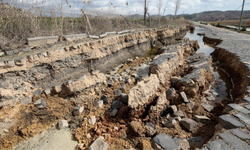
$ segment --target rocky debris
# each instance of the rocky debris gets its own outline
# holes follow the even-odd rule
[[[223,127],[227,129],[231,129],[241,127],[242,127],[246,126],[239,121],[232,117],[225,115],[221,115],[223,116],[219,116],[218,119],[219,124],[223,126]]]
[[[189,101],[185,93],[186,92],[180,92],[180,94],[182,98],[185,103],[188,103]]]
[[[4,106],[2,99],[1,101],[0,99],[0,108],[3,108]]]
[[[165,127],[170,128],[174,128],[174,125],[177,124],[177,123],[175,119],[171,119],[171,120],[166,122],[164,125]]]
[[[78,91],[82,91],[83,89],[87,89],[91,87],[96,87],[98,85],[106,83],[106,78],[104,74],[99,72],[100,71],[92,71],[94,72],[84,74],[84,75],[77,78],[73,80],[70,80],[63,84],[63,89],[60,95],[63,96],[78,92]]]
[[[250,147],[247,143],[243,141],[231,134],[225,131],[225,132],[219,134],[220,139],[221,138],[230,145],[233,149],[238,150],[245,150],[250,149]]]
[[[93,103],[94,107],[99,108],[103,106],[103,100],[98,100]]]
[[[120,100],[125,104],[128,105],[128,95],[124,93],[123,92],[120,96]]]
[[[109,146],[106,142],[102,141],[105,139],[102,137],[98,137],[91,145],[89,148],[89,150],[108,150]]]
[[[196,122],[193,120],[189,118],[185,118],[181,120],[180,123],[188,130],[192,132],[193,131],[197,129],[197,122]]]
[[[147,78],[149,75],[149,65],[145,64],[140,67],[138,69],[135,73],[137,76],[142,78],[143,79]]]
[[[110,78],[107,82],[107,83],[110,88],[113,84],[115,82],[111,79]]]
[[[73,111],[73,115],[76,116],[77,116],[81,115],[82,111],[83,113],[84,107],[77,106],[79,107],[75,107]]]
[[[193,137],[188,140],[190,147],[194,149],[195,148],[200,148],[200,150],[203,146],[203,141],[202,137]]]
[[[210,96],[205,98],[210,101],[214,101],[215,99],[215,97],[214,96]]]
[[[57,94],[61,92],[62,92],[62,84],[61,84],[54,86],[53,91],[56,95]]]
[[[38,99],[40,100],[37,100],[34,104],[37,108],[42,109],[47,107],[47,106],[46,102],[42,99]]]
[[[213,141],[208,144],[207,143],[207,147],[211,150],[232,150],[225,142],[219,139],[214,141]]]
[[[88,124],[95,125],[96,121],[96,117],[95,116],[91,116],[88,121],[90,123]]]
[[[114,101],[113,100],[111,108],[112,107],[113,109],[117,109],[121,108],[123,104],[122,103],[121,101]]]
[[[153,141],[162,147],[163,149],[168,150],[180,150],[181,148],[180,144],[167,135],[168,134],[163,133],[161,134],[160,134],[154,137],[153,140]]]
[[[140,82],[130,90],[129,94],[129,98],[128,105],[130,108],[135,109],[139,107],[141,107],[148,103],[148,102],[152,96],[156,93],[156,91],[159,87],[160,85],[159,80],[155,74],[152,74],[151,76],[147,78]]]
[[[45,89],[44,92],[48,97],[51,93],[51,90],[49,89]]]
[[[171,107],[169,108],[172,114],[175,114],[173,113],[177,112],[178,109],[177,109],[176,105],[171,105],[173,106],[169,106]]]
[[[153,150],[152,145],[151,147],[151,143],[146,140],[142,140],[140,145],[140,149],[145,150]]]
[[[127,84],[131,83],[131,80],[129,76],[128,76],[124,78],[123,81],[125,83],[129,83]]]
[[[207,116],[203,116],[195,115],[195,120],[198,122],[200,122],[204,124],[208,124],[210,120]]]
[[[68,121],[66,120],[61,120],[58,124],[58,128],[61,129],[66,128],[70,125],[68,125]]]
[[[120,90],[114,90],[114,95],[116,96],[120,96],[122,93],[122,91]]]
[[[104,94],[101,98],[101,101],[102,99],[104,103],[107,103],[108,101],[108,97],[105,95]]]
[[[33,92],[33,96],[40,96],[42,92],[40,89],[37,89],[37,90]]]
[[[142,127],[141,123],[137,121],[132,121],[130,124],[130,125],[132,129],[137,135],[142,136],[144,135],[145,131],[144,127]]]
[[[250,135],[247,133],[243,131],[239,128],[235,129],[231,129],[230,132],[236,136],[243,140],[249,140],[250,139]]]
[[[145,127],[147,135],[150,136],[152,136],[156,133],[157,129],[151,122],[147,122],[149,123],[146,123]]]
[[[122,92],[125,92],[125,89],[126,85],[125,84],[121,86],[120,89]]]
[[[181,110],[177,110],[179,111],[174,112],[174,116],[178,116],[176,117],[180,116],[178,117],[184,117],[184,115],[182,111]]]
[[[189,143],[186,139],[182,139],[178,138],[179,139],[173,139],[180,144],[181,148],[181,150],[190,150],[190,147]]]
[[[206,111],[210,112],[215,108],[209,104],[208,103],[203,101],[201,104],[201,105]]]
[[[20,100],[21,103],[25,105],[31,104],[32,102],[32,96],[31,95],[29,96],[24,98]]]
[[[115,117],[118,112],[118,109],[113,109],[110,113],[111,117]]]
[[[192,110],[194,108],[195,104],[193,101],[191,101],[185,105],[187,106],[189,110]]]
[[[169,99],[173,99],[175,96],[175,89],[173,88],[171,88],[167,90],[166,93],[166,98]]]

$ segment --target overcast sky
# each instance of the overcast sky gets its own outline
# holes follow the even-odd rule
[[[92,0],[90,5],[89,6],[86,2],[84,5],[83,0],[17,0],[23,2],[23,1],[32,2],[43,1],[47,1],[46,4],[50,6],[51,1],[58,2],[63,2],[64,6],[64,7],[68,7],[69,4],[72,7],[67,9],[71,12],[75,11],[75,13],[80,13],[80,9],[84,7],[85,9],[103,11],[122,14],[124,15],[133,14],[143,14],[143,7],[139,0]],[[220,10],[224,11],[229,10],[237,10],[235,9],[241,10],[241,8],[243,0],[182,0],[180,8],[178,14],[189,14],[201,12],[203,11]],[[165,15],[170,14],[174,14],[174,4],[175,0],[162,0],[163,2],[162,8],[163,6],[164,8],[167,2],[168,2],[166,9]],[[158,14],[157,3],[160,0],[151,0],[150,4],[149,5],[149,12],[151,15]],[[246,0],[246,2],[244,10],[250,10],[250,0]],[[68,1],[68,5],[67,6],[66,1]]]

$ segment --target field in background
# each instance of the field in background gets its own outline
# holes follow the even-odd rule
[[[161,22],[157,19],[151,19],[151,27],[149,19],[145,26],[142,19],[129,19],[125,17],[127,16],[118,15],[115,10],[115,6],[110,6],[110,12],[103,12],[97,11],[93,9],[91,7],[91,1],[84,1],[80,3],[84,5],[83,9],[86,7],[90,8],[85,10],[89,19],[92,29],[91,31],[82,10],[76,10],[75,7],[78,3],[71,3],[66,0],[65,1],[51,0],[47,0],[41,3],[37,2],[32,3],[25,1],[20,2],[19,0],[8,0],[10,1],[0,2],[0,51],[22,48],[25,44],[27,38],[36,37],[57,35],[57,36],[73,34],[88,33],[96,35],[99,35],[105,32],[114,31],[119,31],[129,29],[147,28],[150,27],[154,28],[157,27],[165,27],[170,25],[174,26],[183,24],[184,18],[180,18],[176,20],[173,20],[166,17],[165,18],[161,17]]]
[[[238,20],[222,20],[224,21],[219,21],[211,22],[209,23],[213,23],[217,25],[217,24],[224,25],[239,26],[239,22],[241,21]],[[250,27],[250,19],[243,19],[242,22],[242,26],[249,27]]]

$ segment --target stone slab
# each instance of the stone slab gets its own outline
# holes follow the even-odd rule
[[[219,124],[221,124],[224,128],[228,129],[239,128],[237,127],[242,127],[246,126],[239,121],[232,117],[225,115],[221,115],[223,116],[219,116],[218,119]]]
[[[197,122],[196,122],[190,118],[186,118],[182,119],[180,123],[188,130],[192,132],[193,131],[197,129]]]
[[[239,114],[233,114],[234,116],[238,118],[245,123],[249,125],[250,125],[250,118],[249,118],[243,114],[241,113],[237,113]]]
[[[250,139],[250,135],[247,133],[243,131],[239,128],[235,129],[231,129],[230,132],[236,136],[243,140],[249,140]]]
[[[207,147],[211,150],[232,150],[232,148],[231,148],[223,141],[219,139],[214,141],[213,141],[208,144],[207,143]]]
[[[250,114],[250,111],[247,109],[239,105],[235,104],[228,104],[228,106],[235,110],[245,114]]]
[[[178,143],[166,134],[165,133],[161,133],[163,134],[160,134],[154,137],[153,140],[155,142],[159,145],[166,150],[180,150],[181,148],[180,144]]]
[[[220,134],[219,135],[220,139],[221,138],[226,142],[235,150],[246,150],[250,149],[250,146],[245,142],[233,135],[225,131],[226,132],[224,132]]]

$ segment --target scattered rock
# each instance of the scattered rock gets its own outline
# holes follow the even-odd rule
[[[120,96],[122,93],[122,91],[120,90],[115,90],[114,93],[115,96]]]
[[[122,107],[122,102],[120,101],[113,101],[112,104],[112,108],[114,109],[118,109]]]
[[[107,83],[110,88],[113,84],[114,83],[112,79],[109,79],[107,82]]]
[[[173,106],[170,106],[171,113],[173,113],[177,112],[177,109],[176,105],[171,105]]]
[[[104,138],[102,137],[97,138],[94,142],[93,142],[89,148],[89,150],[108,150],[109,146],[106,142],[103,141]]]
[[[166,122],[164,125],[166,127],[170,128],[174,128],[174,125],[177,124],[176,120],[175,119],[171,119],[171,120]]]
[[[186,139],[182,139],[178,138],[177,139],[173,139],[180,144],[181,148],[181,150],[190,150],[190,146],[188,141]]]
[[[124,83],[131,83],[131,80],[129,76],[128,76],[123,79],[124,81]]]
[[[24,98],[20,100],[21,103],[25,105],[27,105],[31,103],[32,103],[32,96],[31,95],[29,96]]]
[[[129,69],[131,68],[127,68],[125,71],[129,74],[131,70]]]
[[[202,137],[193,137],[188,140],[190,147],[194,149],[195,148],[202,148],[203,144],[203,140]]]
[[[122,92],[125,92],[125,89],[126,85],[125,84],[121,86],[120,89]]]
[[[132,121],[130,124],[130,125],[132,129],[137,135],[142,136],[144,134],[145,130],[141,125],[141,123],[136,121]]]
[[[193,131],[197,129],[197,122],[196,122],[193,120],[189,118],[185,118],[183,119],[182,119],[180,123],[188,130],[192,132]]]
[[[94,107],[99,108],[103,106],[103,100],[98,100],[93,103]]]
[[[210,120],[207,116],[203,116],[195,115],[195,120],[198,122],[200,122],[204,124],[208,124]]]
[[[190,102],[186,104],[189,110],[192,110],[194,108],[195,104],[193,101],[190,101]]]
[[[65,128],[69,126],[68,123],[68,121],[66,120],[61,120],[58,124],[58,128],[61,129]]]
[[[179,111],[174,112],[174,116],[184,117],[184,115],[182,111],[181,110],[177,110]]]
[[[186,92],[180,92],[180,94],[182,98],[185,103],[188,103],[189,101],[185,93]]]
[[[77,116],[81,115],[82,111],[83,113],[84,107],[75,107],[73,111],[73,115],[76,116]]]
[[[128,105],[128,95],[124,93],[123,92],[120,96],[120,100],[125,104]]]
[[[45,91],[44,89],[44,93],[48,96],[51,94],[51,90],[50,89],[46,89]]]
[[[174,92],[175,94],[175,89],[173,88],[171,88],[167,90],[166,93],[166,98],[169,99],[173,99],[175,97]]]
[[[219,96],[220,95],[216,92],[214,91],[211,93],[215,96]]]
[[[3,129],[4,134],[5,133],[8,133],[10,131],[6,129]]]
[[[158,144],[163,148],[166,150],[180,150],[181,148],[180,144],[167,135],[168,134],[163,133],[161,134],[160,134],[154,137],[153,140],[154,142]]]
[[[91,138],[91,137],[90,133],[89,133],[85,136],[89,139]]]
[[[113,109],[110,113],[111,117],[115,117],[118,111],[118,109]]]
[[[145,127],[147,135],[150,136],[152,136],[156,133],[157,129],[151,122],[147,122],[149,123],[146,123]]]
[[[153,149],[150,142],[146,141],[147,140],[142,140],[140,144],[140,149],[145,150],[152,150]]]
[[[34,104],[37,108],[42,109],[42,108],[46,108],[47,104],[46,103],[43,99],[38,99],[40,100],[37,100]]]
[[[205,102],[202,102],[201,105],[203,108],[209,112],[211,112],[212,111],[214,107],[209,104]]]
[[[3,108],[4,105],[2,100],[0,100],[0,108]]]
[[[89,124],[94,125],[96,122],[96,117],[95,116],[91,116],[89,120],[88,119]]]
[[[205,98],[210,101],[214,101],[215,99],[215,97],[214,96],[210,96]]]
[[[37,90],[33,92],[33,96],[40,96],[42,92],[40,89],[37,89]]]
[[[104,103],[107,103],[108,101],[108,97],[105,95],[104,94],[101,98],[101,101],[102,99]]]

